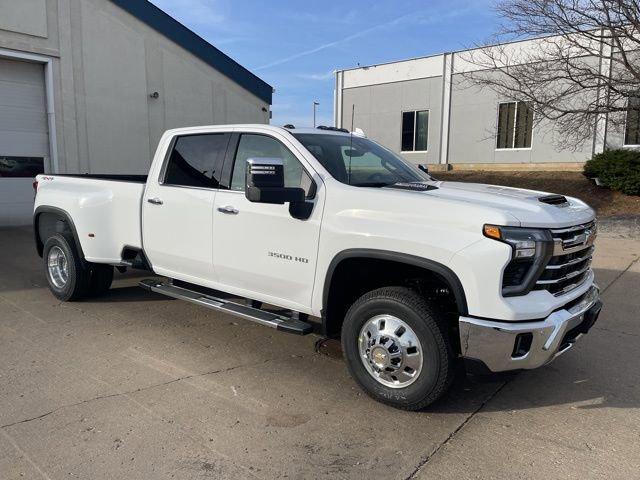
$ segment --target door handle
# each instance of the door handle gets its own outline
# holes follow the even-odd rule
[[[160,198],[156,197],[152,198],[148,198],[147,201],[149,203],[156,205],[162,205],[163,203],[163,202]]]
[[[228,205],[223,207],[218,207],[217,210],[222,213],[226,214],[230,214],[235,215],[239,213],[239,210],[236,209],[232,206]]]

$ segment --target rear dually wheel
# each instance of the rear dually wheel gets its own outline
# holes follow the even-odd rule
[[[79,299],[84,297],[89,289],[90,273],[88,266],[80,257],[73,241],[62,234],[55,234],[48,238],[44,245],[43,256],[45,267],[45,274],[51,291],[55,297],[62,301],[70,301]]]

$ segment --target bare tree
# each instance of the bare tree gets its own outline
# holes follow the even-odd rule
[[[605,128],[619,129],[624,124],[629,98],[640,96],[640,0],[498,0],[497,10],[504,20],[503,25],[492,40],[503,44],[479,47],[467,55],[465,77],[481,87],[490,88],[505,97],[530,102],[535,113],[533,122],[552,121],[558,143],[564,148],[576,148],[596,135],[602,135]],[[524,47],[503,42],[535,38]]]

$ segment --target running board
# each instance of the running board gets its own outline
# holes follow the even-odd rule
[[[313,329],[313,325],[309,323],[281,315],[237,303],[210,295],[175,286],[167,282],[151,279],[146,279],[139,282],[139,286],[147,290],[178,299],[183,300],[215,310],[237,316],[281,331],[303,335],[311,333]]]

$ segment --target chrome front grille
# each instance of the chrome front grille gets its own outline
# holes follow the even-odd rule
[[[596,236],[596,226],[594,221],[589,223],[560,229],[552,229],[551,231],[554,243],[554,256],[558,255],[562,255],[582,250],[591,246]]]
[[[544,289],[557,296],[567,293],[581,285],[589,275],[594,248],[593,243],[596,236],[596,230],[595,221],[590,223],[566,228],[551,230],[554,244],[553,255],[538,279],[534,288],[538,290]]]

